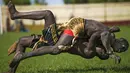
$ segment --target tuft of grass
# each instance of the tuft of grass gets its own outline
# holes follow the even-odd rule
[[[79,56],[66,53],[64,53],[57,55],[46,55],[30,58],[22,61],[19,66],[16,73],[129,73],[130,71],[130,54],[130,50],[127,51],[123,53],[120,53],[117,55],[121,56],[122,60],[120,64],[115,64],[113,59],[104,60],[100,60],[100,59],[96,57],[92,59],[86,59],[82,58]],[[2,73],[8,71],[8,61],[12,59],[13,55],[9,56],[7,56],[7,50],[13,42],[17,40],[21,37],[23,36],[27,36],[33,33],[39,34],[42,31],[38,30],[36,31],[32,31],[27,33],[19,32],[12,32],[6,33],[2,35],[0,35],[0,73]],[[122,32],[116,33],[117,38],[123,37],[130,41],[130,33],[129,35],[130,27],[128,26],[119,26]],[[30,51],[29,49],[28,51]]]

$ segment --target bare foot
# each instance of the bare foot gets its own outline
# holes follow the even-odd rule
[[[9,14],[10,12],[11,19],[15,19],[15,16],[18,12],[16,9],[14,4],[10,1],[9,0],[8,6]]]

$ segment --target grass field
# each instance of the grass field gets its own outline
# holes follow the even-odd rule
[[[130,50],[127,50],[129,51],[123,53],[117,54],[121,56],[122,60],[120,64],[115,64],[114,60],[112,59],[104,60],[100,60],[100,59],[96,57],[92,59],[86,59],[79,57],[81,56],[70,55],[72,54],[63,53],[59,55],[48,55],[36,57],[30,58],[25,60],[21,62],[17,70],[17,73],[130,73]],[[36,30],[38,31],[34,31],[27,33],[11,32],[0,35],[0,73],[4,72],[8,70],[8,65],[9,59],[10,61],[13,56],[14,55],[8,56],[7,55],[7,50],[11,44],[20,37],[22,36],[29,35],[32,33],[40,33],[40,30]],[[130,27],[128,26],[120,26],[121,32],[116,34],[117,37],[123,37],[130,41]],[[29,49],[28,51],[30,51]]]

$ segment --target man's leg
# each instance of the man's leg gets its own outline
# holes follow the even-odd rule
[[[18,12],[16,9],[14,3],[13,5],[11,1],[9,1],[8,5],[8,9],[10,13],[11,18],[14,19],[29,19],[38,20],[45,19],[45,28],[51,25],[51,24],[55,24],[56,23],[55,18],[53,14],[50,10],[43,10],[39,11],[25,12]]]
[[[22,60],[24,60],[24,59],[36,56],[39,56],[47,54],[54,54],[52,55],[59,54],[62,50],[63,52],[62,48],[64,48],[62,46],[72,45],[71,44],[73,37],[73,36],[66,34],[62,34],[62,35],[59,40],[56,44],[57,45],[51,46],[44,46],[37,49],[31,52],[25,53],[20,53],[16,55],[10,64],[10,67],[14,67],[16,64]]]
[[[17,63],[16,64],[14,67],[10,67],[10,70],[9,68],[8,72],[5,73],[15,73],[17,68],[19,64],[19,62]]]
[[[20,38],[16,46],[16,50],[15,53],[16,53],[14,57],[18,54],[20,53],[24,53],[26,49],[26,47],[28,47],[32,48],[34,44],[34,42],[38,41],[40,37],[41,36],[35,36],[37,35],[33,36],[25,36]],[[16,64],[14,67],[9,67],[9,71],[7,72],[11,73],[15,73],[17,68],[19,64],[19,62],[17,63]]]

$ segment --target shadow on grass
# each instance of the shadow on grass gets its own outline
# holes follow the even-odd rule
[[[83,73],[90,72],[90,71],[95,73],[96,72],[102,72],[106,73],[111,71],[112,69],[112,73],[114,70],[114,72],[118,72],[121,73],[119,72],[124,73],[129,73],[130,71],[130,67],[126,66],[125,67],[123,66],[121,67],[113,67],[109,68],[105,67],[94,67],[83,69],[64,69],[52,70],[48,69],[38,70],[37,73],[78,73],[76,72],[81,73]],[[35,73],[32,71],[28,72],[31,73]],[[23,72],[21,73],[25,73],[27,72]]]

